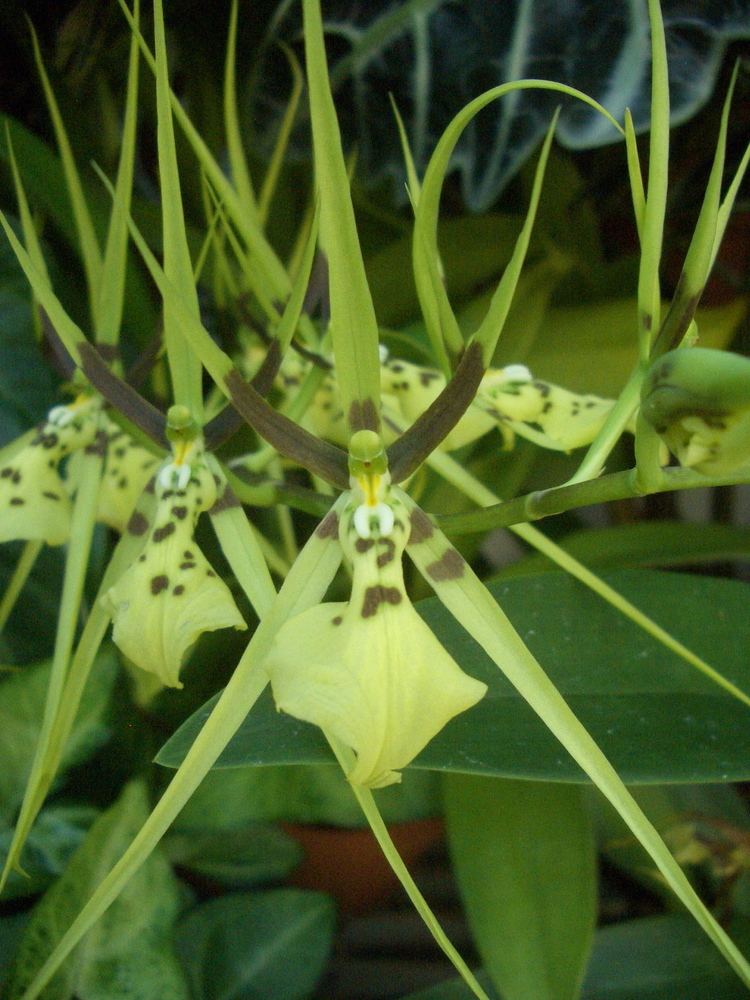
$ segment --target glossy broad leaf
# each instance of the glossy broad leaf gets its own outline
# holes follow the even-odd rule
[[[517,630],[627,784],[744,780],[750,777],[750,729],[747,709],[676,658],[584,588],[564,575],[553,573],[489,585]],[[453,720],[421,753],[412,767],[555,781],[585,781],[581,771],[470,638],[445,613],[434,598],[419,603],[419,610],[462,668],[489,686],[488,695],[474,708]],[[748,586],[734,581],[634,570],[606,575],[606,581],[686,644],[715,664],[742,689],[750,690]],[[332,759],[321,735],[312,727],[278,713],[266,691],[219,759],[218,766],[321,762]],[[210,709],[211,701],[195,713],[163,748],[156,760],[168,766],[178,766]]]
[[[631,109],[637,129],[645,128],[649,119],[650,55],[647,4],[616,0],[606,5],[553,4],[546,0],[519,0],[493,4],[472,0],[458,4],[442,0],[397,4],[390,0],[355,5],[349,0],[329,0],[325,7],[326,32],[342,51],[330,74],[345,136],[354,145],[370,179],[394,176],[397,196],[402,198],[405,181],[402,154],[387,95],[392,94],[403,116],[418,173],[422,172],[438,136],[459,109],[484,89],[520,77],[546,77],[577,87],[598,100],[621,121],[626,107]],[[663,0],[662,7],[667,34],[673,123],[687,120],[710,96],[728,39],[750,36],[750,6],[746,0],[709,4],[695,0]],[[478,211],[490,204],[540,140],[559,96],[530,93],[495,107],[471,127],[453,162],[460,172],[467,205]],[[613,128],[589,110],[568,102],[563,111],[557,137],[566,146],[578,149],[602,145],[616,139]],[[278,117],[283,112],[284,94],[273,63],[266,73],[259,100]],[[284,3],[277,15],[272,40],[294,41],[299,29],[297,4]]]
[[[210,901],[189,912],[177,927],[177,946],[190,980],[194,1000],[246,1000],[252,996],[266,1000],[302,1000],[310,995],[323,969],[331,944],[334,921],[334,908],[331,900],[323,894],[290,889],[279,889],[262,895],[234,894]]]

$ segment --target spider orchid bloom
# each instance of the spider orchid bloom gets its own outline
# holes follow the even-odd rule
[[[96,397],[82,393],[73,403],[52,408],[32,439],[0,469],[0,541],[21,539],[43,541],[50,545],[61,545],[68,540],[72,510],[68,485],[62,478],[59,467],[62,460],[76,450],[90,447],[97,448],[97,416],[100,404]]]
[[[502,435],[504,448],[511,448],[517,435],[549,450],[569,451],[591,443],[614,405],[614,400],[590,394],[575,393],[555,384],[534,377],[525,365],[511,364],[501,369],[488,369],[481,382],[475,399],[455,426],[440,444],[441,450],[452,451],[476,440],[497,427]],[[380,382],[384,411],[411,425],[433,402],[446,385],[445,375],[434,369],[391,357],[383,350],[381,357]],[[334,375],[327,374],[317,391],[303,421],[304,426],[319,437],[345,445],[347,432]],[[301,385],[309,369],[309,363],[294,354],[284,359],[277,381],[283,391],[288,392]],[[248,354],[250,371],[257,366],[251,349]]]
[[[353,576],[350,601],[343,603],[322,603],[288,620],[277,634],[266,664],[278,709],[317,725],[356,751],[356,764],[347,776],[352,784],[378,788],[400,781],[400,772],[453,717],[477,703],[485,695],[487,686],[464,673],[428,628],[405,593],[402,558],[409,537],[409,520],[402,502],[390,493],[385,457],[377,434],[363,430],[352,437],[352,452],[365,457],[350,460],[352,491],[339,523],[339,539]]]
[[[214,478],[205,465],[197,441],[176,449],[175,460],[163,466],[155,478],[157,507],[150,533],[141,554],[104,597],[113,614],[113,640],[127,657],[143,670],[156,674],[164,685],[180,688],[179,672],[187,653],[203,632],[229,627],[245,629],[246,625],[226,585],[216,574],[194,541],[194,529],[199,514],[212,508],[217,498]],[[148,525],[142,514],[135,512],[127,529],[132,534],[146,533]]]
[[[653,365],[644,383],[641,411],[682,465],[705,475],[722,476],[750,466],[750,359],[725,351],[700,348],[682,348],[667,353]]]
[[[105,466],[98,495],[97,520],[109,526],[119,533],[123,533],[139,498],[160,463],[157,457],[134,441],[132,437],[116,424],[105,416],[104,431],[106,438]],[[70,456],[69,479],[74,483],[78,474],[80,451]]]

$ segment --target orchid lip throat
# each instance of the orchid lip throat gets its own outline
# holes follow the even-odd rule
[[[382,478],[381,474],[368,471],[361,475],[356,477],[357,482],[363,494],[365,500],[365,504],[369,507],[376,507],[379,502],[379,497],[381,490],[381,486]]]

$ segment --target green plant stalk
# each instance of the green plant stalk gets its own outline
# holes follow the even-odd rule
[[[638,322],[640,363],[648,363],[652,342],[660,327],[660,297],[659,274],[666,207],[669,147],[669,114],[670,110],[665,36],[658,0],[648,0],[651,37],[652,74],[648,177],[642,226],[641,254],[638,284]]]
[[[366,428],[377,431],[379,427],[380,389],[380,367],[378,351],[378,326],[365,272],[354,215],[346,164],[329,82],[319,0],[303,0],[305,48],[317,190],[321,201],[320,243],[328,261],[330,309],[330,330],[337,371],[337,381],[345,418],[351,432]]]
[[[637,469],[630,469],[577,483],[568,483],[496,503],[482,510],[443,515],[436,518],[442,529],[453,535],[479,533],[498,527],[508,527],[523,522],[531,522],[589,505],[639,497],[645,495],[638,482]],[[661,470],[661,485],[652,492],[666,492],[717,486],[729,486],[748,483],[747,470],[720,477],[710,477],[689,469],[670,467]]]
[[[43,546],[43,542],[38,540],[26,541],[9,581],[0,603],[0,633],[2,632],[21,592],[34,566]]]
[[[578,468],[566,485],[579,483],[598,478],[605,467],[605,463],[623,432],[629,420],[640,403],[640,394],[646,370],[639,362],[635,367],[622,391],[595,438],[587,450]]]
[[[195,317],[199,317],[197,293],[193,277],[193,269],[186,238],[170,101],[165,34],[161,0],[154,0],[154,21],[156,65],[157,137],[162,213],[164,271],[170,281],[174,283],[183,304]],[[203,419],[202,376],[201,363],[179,332],[179,322],[173,311],[171,299],[167,296],[164,300],[164,337],[172,383],[175,403],[185,406],[199,425]]]

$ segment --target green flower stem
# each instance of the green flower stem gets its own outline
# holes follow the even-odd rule
[[[481,1000],[490,1000],[470,970],[448,938],[434,914],[415,883],[392,840],[376,804],[371,790],[358,785],[350,785],[376,839],[391,867],[426,926],[441,949],[454,966],[474,995]],[[355,754],[329,733],[324,733],[345,774],[351,772],[355,762]]]
[[[589,447],[578,469],[568,482],[572,484],[594,479],[601,474],[607,459],[623,432],[629,420],[640,401],[640,393],[646,370],[641,364],[637,364],[634,369],[615,404],[596,437]]]
[[[680,657],[734,697],[750,707],[750,696],[744,692],[670,634],[583,564],[530,524],[521,523],[510,526],[510,530],[528,544],[546,556],[672,652]],[[497,496],[449,456],[436,451],[430,460],[431,466],[474,502],[483,506],[497,502]]]
[[[720,477],[710,477],[688,469],[671,467],[661,470],[661,484],[646,493],[639,488],[637,468],[606,475],[582,483],[566,484],[497,503],[482,510],[440,516],[436,518],[442,529],[452,535],[479,533],[498,527],[509,527],[515,524],[537,520],[589,505],[639,497],[651,493],[675,491],[707,487],[738,485],[749,482],[747,470]]]
[[[33,540],[25,544],[2,599],[0,603],[0,632],[2,632],[21,592],[31,572],[43,545],[43,541]]]

